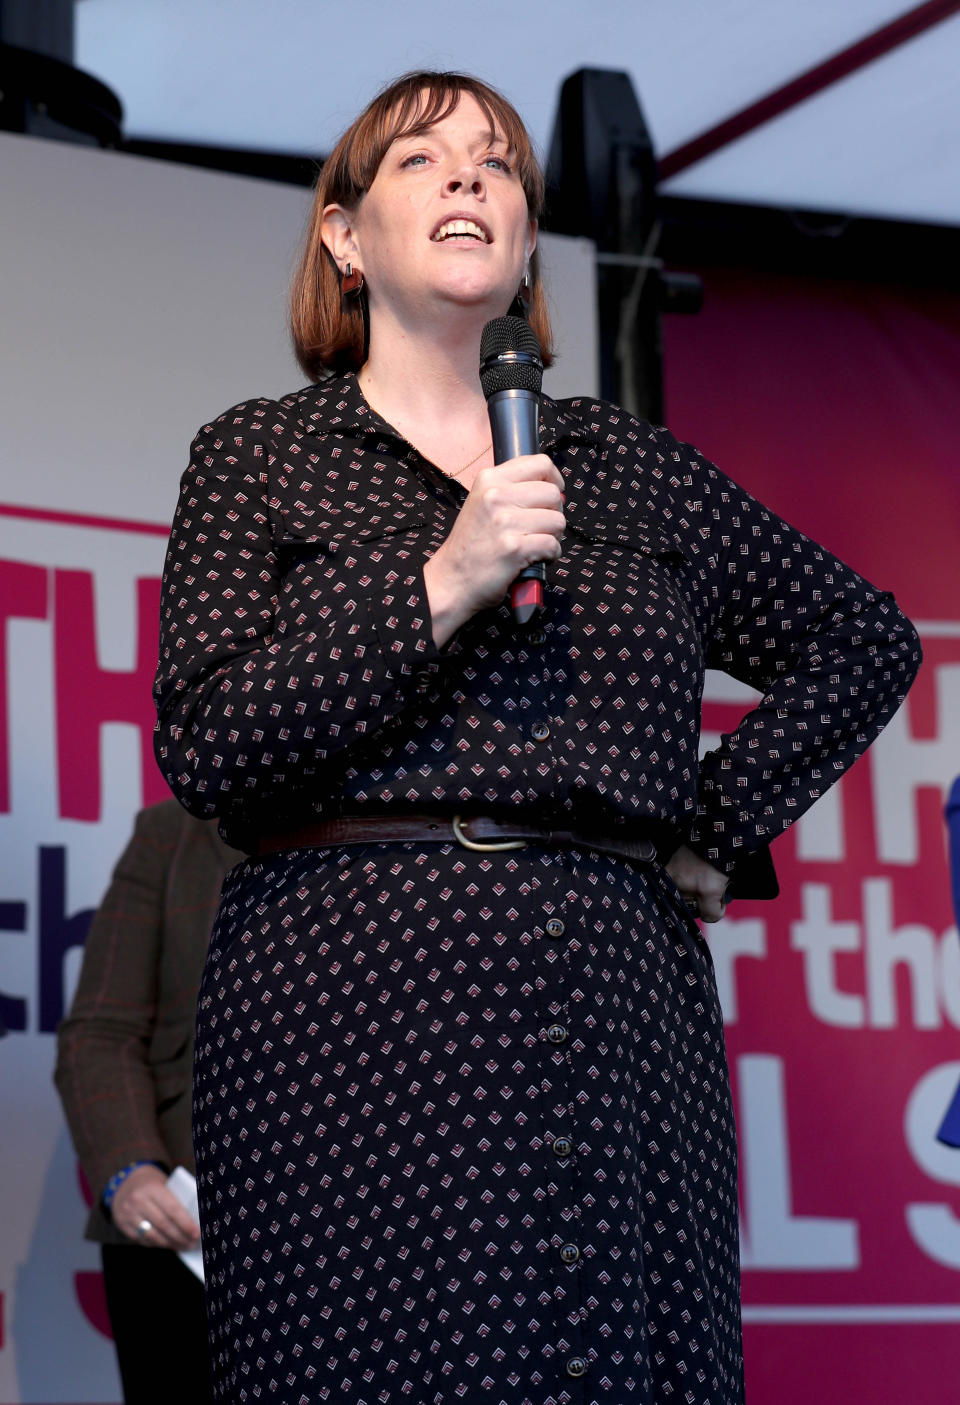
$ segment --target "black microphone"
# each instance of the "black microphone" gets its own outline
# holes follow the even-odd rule
[[[487,402],[492,435],[494,463],[500,463],[518,456],[534,454],[539,451],[539,414],[543,367],[538,339],[526,321],[517,316],[504,316],[488,322],[483,330],[480,349],[480,381]],[[539,621],[545,612],[546,563],[541,561],[524,568],[510,587],[511,606],[515,622],[523,626]]]

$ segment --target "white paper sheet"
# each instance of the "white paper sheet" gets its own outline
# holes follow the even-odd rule
[[[196,1178],[184,1166],[177,1166],[170,1175],[167,1182],[168,1187],[196,1222],[199,1223],[199,1214]],[[204,1274],[201,1248],[179,1251],[179,1256],[189,1269],[203,1282]]]

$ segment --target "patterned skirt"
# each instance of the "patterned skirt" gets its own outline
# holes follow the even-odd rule
[[[739,1295],[736,1147],[720,1012],[709,954],[669,878],[656,866],[639,867],[590,852],[529,849],[482,855],[451,846],[382,845],[293,851],[238,866],[227,879],[199,999],[194,1124],[216,1399],[233,1405],[347,1401],[354,1405],[739,1405],[743,1398]]]

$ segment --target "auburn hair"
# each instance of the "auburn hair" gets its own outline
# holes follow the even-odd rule
[[[361,368],[366,356],[364,313],[358,297],[342,297],[340,272],[321,235],[324,208],[332,203],[354,210],[371,186],[387,149],[398,138],[418,135],[450,115],[464,93],[472,96],[489,122],[491,130],[513,151],[530,218],[540,220],[544,201],[544,178],[521,116],[501,94],[475,77],[455,72],[416,71],[404,75],[382,90],[344,133],[319,173],[309,221],[291,292],[291,328],[297,360],[312,381],[328,374]],[[553,361],[552,330],[541,276],[539,254],[535,249],[529,265],[530,295],[526,316],[539,341],[545,367]]]

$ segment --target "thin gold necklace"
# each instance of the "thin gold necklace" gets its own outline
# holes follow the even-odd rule
[[[458,479],[464,472],[481,458],[492,446],[491,440],[471,459],[454,472],[448,472],[442,469],[440,471],[452,479]],[[361,392],[369,407],[381,418],[385,418],[376,407],[373,402],[363,389],[363,387],[359,387]],[[411,445],[413,441],[407,440]]]
[[[445,475],[457,480],[466,470],[480,459],[492,446],[492,442],[486,444],[478,453],[459,469],[454,472],[448,473]]]

